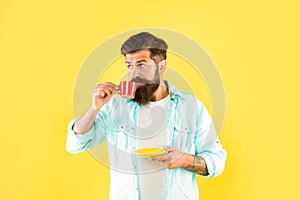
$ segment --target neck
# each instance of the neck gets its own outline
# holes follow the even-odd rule
[[[153,95],[153,100],[151,101],[158,101],[167,97],[169,93],[168,89],[165,83],[163,82],[165,81],[161,81],[161,82],[157,89]]]

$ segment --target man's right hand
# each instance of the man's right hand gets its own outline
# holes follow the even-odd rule
[[[117,86],[115,84],[108,82],[104,82],[106,83],[99,84],[95,86],[92,96],[92,104],[86,112],[77,119],[73,127],[73,131],[77,134],[83,134],[90,130],[97,114],[105,103],[112,97],[116,90]]]
[[[104,82],[106,83],[97,84],[95,88],[94,89],[92,97],[92,106],[95,112],[97,113],[106,102],[112,97],[115,92],[116,94],[116,87],[118,86],[110,82]]]

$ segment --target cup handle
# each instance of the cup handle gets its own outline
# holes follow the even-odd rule
[[[114,91],[115,94],[120,94],[121,92],[120,85],[117,85]]]

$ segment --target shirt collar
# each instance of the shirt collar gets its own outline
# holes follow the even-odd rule
[[[183,98],[181,93],[176,87],[166,80],[164,81],[168,88],[170,97],[170,100],[175,101],[179,99],[177,98]]]

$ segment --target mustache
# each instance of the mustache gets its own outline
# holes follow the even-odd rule
[[[149,84],[153,84],[154,83],[158,84],[160,82],[158,81],[152,80],[148,80],[138,77],[136,77],[130,80],[130,81],[138,83]]]

